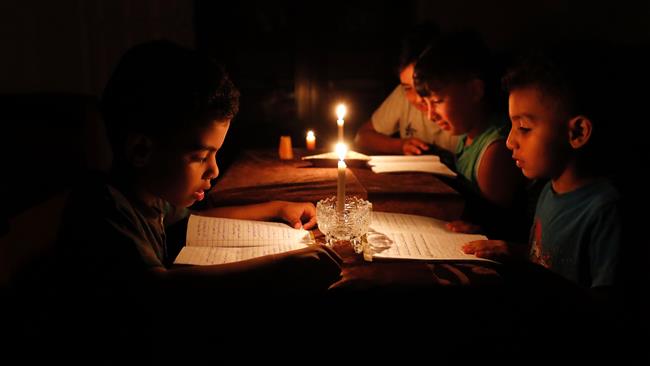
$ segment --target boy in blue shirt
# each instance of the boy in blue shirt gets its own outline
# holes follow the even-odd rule
[[[607,101],[598,99],[606,95],[604,84],[605,69],[596,69],[594,63],[585,63],[581,60],[597,60],[577,52],[581,48],[571,47],[532,53],[518,66],[510,70],[502,80],[509,93],[509,110],[512,126],[506,143],[517,165],[526,177],[531,179],[546,178],[551,179],[542,190],[537,204],[528,246],[514,244],[499,240],[476,241],[464,245],[464,251],[484,258],[503,258],[511,256],[526,256],[533,261],[592,291],[596,295],[606,296],[617,283],[622,241],[620,198],[616,188],[602,173],[602,143],[609,137],[606,111]]]

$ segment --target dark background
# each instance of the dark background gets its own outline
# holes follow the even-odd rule
[[[311,1],[183,1],[179,0],[105,1],[62,0],[54,2],[30,0],[4,0],[0,6],[0,32],[3,47],[0,62],[0,93],[69,93],[97,97],[121,54],[134,43],[157,38],[168,38],[189,46],[205,50],[223,62],[242,91],[241,113],[236,119],[224,153],[247,146],[277,146],[280,133],[292,135],[295,147],[304,147],[304,135],[309,128],[315,130],[319,146],[330,146],[336,131],[334,105],[340,101],[347,103],[346,136],[348,140],[398,82],[395,68],[400,38],[412,25],[425,20],[434,20],[444,30],[467,27],[477,29],[495,53],[506,58],[511,51],[532,40],[561,38],[568,39],[589,38],[634,46],[647,45],[650,40],[650,3],[629,0],[610,2],[547,0],[533,3],[519,0],[475,1]]]
[[[164,38],[208,52],[222,61],[242,92],[241,108],[219,157],[222,174],[241,149],[253,147],[277,147],[280,134],[292,135],[294,147],[303,147],[306,130],[314,129],[319,147],[329,147],[336,133],[335,105],[339,102],[347,103],[346,138],[350,142],[355,131],[398,83],[396,68],[400,37],[413,25],[431,19],[444,30],[470,27],[477,30],[504,65],[519,47],[534,41],[588,39],[616,46],[603,48],[604,55],[616,58],[623,83],[616,89],[604,88],[602,92],[612,97],[612,107],[619,112],[620,137],[613,137],[614,146],[622,146],[623,159],[608,158],[603,165],[616,165],[628,177],[623,190],[626,200],[629,253],[636,258],[628,269],[635,285],[641,287],[638,297],[647,296],[648,272],[647,216],[647,189],[643,172],[647,166],[648,96],[648,48],[650,44],[650,2],[646,0],[586,1],[465,0],[325,1],[91,0],[0,0],[0,173],[0,309],[9,302],[13,284],[53,244],[66,192],[89,169],[107,170],[111,154],[97,112],[97,101],[116,62],[128,48],[143,41]],[[647,312],[649,301],[634,301],[625,311],[637,326],[639,344],[650,335]],[[4,311],[14,322],[17,308]]]
[[[412,25],[425,20],[434,20],[443,30],[466,27],[476,28],[496,54],[506,55],[518,46],[534,39],[589,38],[631,45],[646,45],[650,39],[650,3],[629,0],[612,2],[546,0],[532,4],[519,0],[477,1],[312,1],[239,1],[225,2],[194,0],[95,1],[67,0],[53,2],[30,0],[4,0],[0,6],[0,31],[3,49],[0,61],[0,92],[7,94],[40,92],[69,93],[99,96],[112,69],[121,54],[134,43],[157,38],[169,38],[183,44],[205,50],[224,62],[242,92],[242,107],[233,132],[246,131],[246,139],[230,139],[229,143],[244,146],[275,146],[281,133],[293,135],[295,146],[304,146],[305,130],[315,129],[320,146],[329,144],[335,133],[334,105],[341,100],[347,103],[349,111],[346,121],[346,137],[350,138],[397,82],[395,68],[400,38]]]
[[[443,29],[476,28],[501,61],[506,62],[516,48],[536,40],[567,39],[590,39],[618,45],[620,67],[628,70],[628,89],[602,91],[625,101],[617,107],[628,117],[631,111],[641,112],[620,122],[623,130],[630,131],[629,155],[638,156],[643,149],[637,138],[649,123],[644,110],[647,82],[645,56],[650,39],[650,2],[629,0],[611,2],[554,0],[532,2],[517,0],[473,1],[464,0],[446,1],[403,0],[399,1],[274,1],[88,0],[39,1],[35,0],[5,0],[0,3],[0,152],[2,169],[0,223],[3,241],[0,247],[0,283],[6,283],[13,270],[38,250],[38,245],[16,245],[4,234],[15,231],[14,221],[70,187],[84,169],[106,169],[111,158],[96,111],[96,103],[115,64],[126,49],[142,41],[164,38],[209,52],[223,62],[242,92],[241,106],[219,158],[224,171],[241,148],[277,146],[280,134],[292,135],[294,147],[303,147],[306,130],[314,129],[319,147],[329,147],[336,133],[334,106],[340,101],[347,103],[346,140],[351,141],[354,132],[397,84],[396,64],[400,39],[412,25],[431,19]],[[51,215],[45,215],[40,232],[55,225]]]

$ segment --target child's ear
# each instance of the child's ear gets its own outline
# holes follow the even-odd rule
[[[569,132],[569,142],[573,149],[577,149],[583,147],[588,141],[592,133],[592,122],[587,117],[583,116],[578,116],[573,118],[569,122],[568,130]]]
[[[140,134],[128,134],[125,146],[127,161],[131,163],[132,166],[137,167],[144,167],[148,162],[153,150],[153,141],[147,136]]]
[[[483,99],[485,92],[485,85],[484,81],[480,79],[474,78],[469,83],[470,90],[472,99],[472,101],[477,102],[481,101]]]

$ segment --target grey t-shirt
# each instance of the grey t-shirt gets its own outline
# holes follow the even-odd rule
[[[186,209],[176,209],[168,203],[159,198],[153,205],[144,205],[130,198],[118,189],[104,181],[89,182],[71,194],[64,215],[62,228],[58,237],[61,267],[65,269],[68,278],[75,282],[88,283],[97,288],[115,289],[132,286],[147,273],[148,269],[159,267],[168,267],[173,259],[168,256],[165,229],[166,224],[188,215]]]
[[[400,138],[405,138],[416,137],[430,144],[434,144],[450,152],[454,152],[457,144],[458,138],[441,129],[433,122],[427,119],[426,115],[415,107],[407,100],[405,92],[402,86],[398,85],[373,114],[371,118],[372,124],[376,131],[385,135],[391,135],[399,130]]]

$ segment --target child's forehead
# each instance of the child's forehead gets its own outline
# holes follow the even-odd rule
[[[554,108],[558,106],[561,101],[561,98],[557,94],[553,93],[547,88],[540,84],[531,84],[519,89],[529,91],[526,93],[521,93],[522,97],[529,99],[529,102],[538,103],[548,108]]]
[[[175,130],[171,133],[167,133],[159,139],[160,143],[164,145],[169,148],[172,148],[178,150],[186,150],[193,146],[200,146],[203,142],[204,138],[203,137],[204,133],[200,129],[189,127],[187,128],[179,129]]]
[[[188,129],[178,137],[178,141],[181,147],[187,150],[193,151],[196,150],[208,150],[215,151],[219,149],[225,137],[229,127],[229,121],[214,121],[205,125],[197,126]]]

